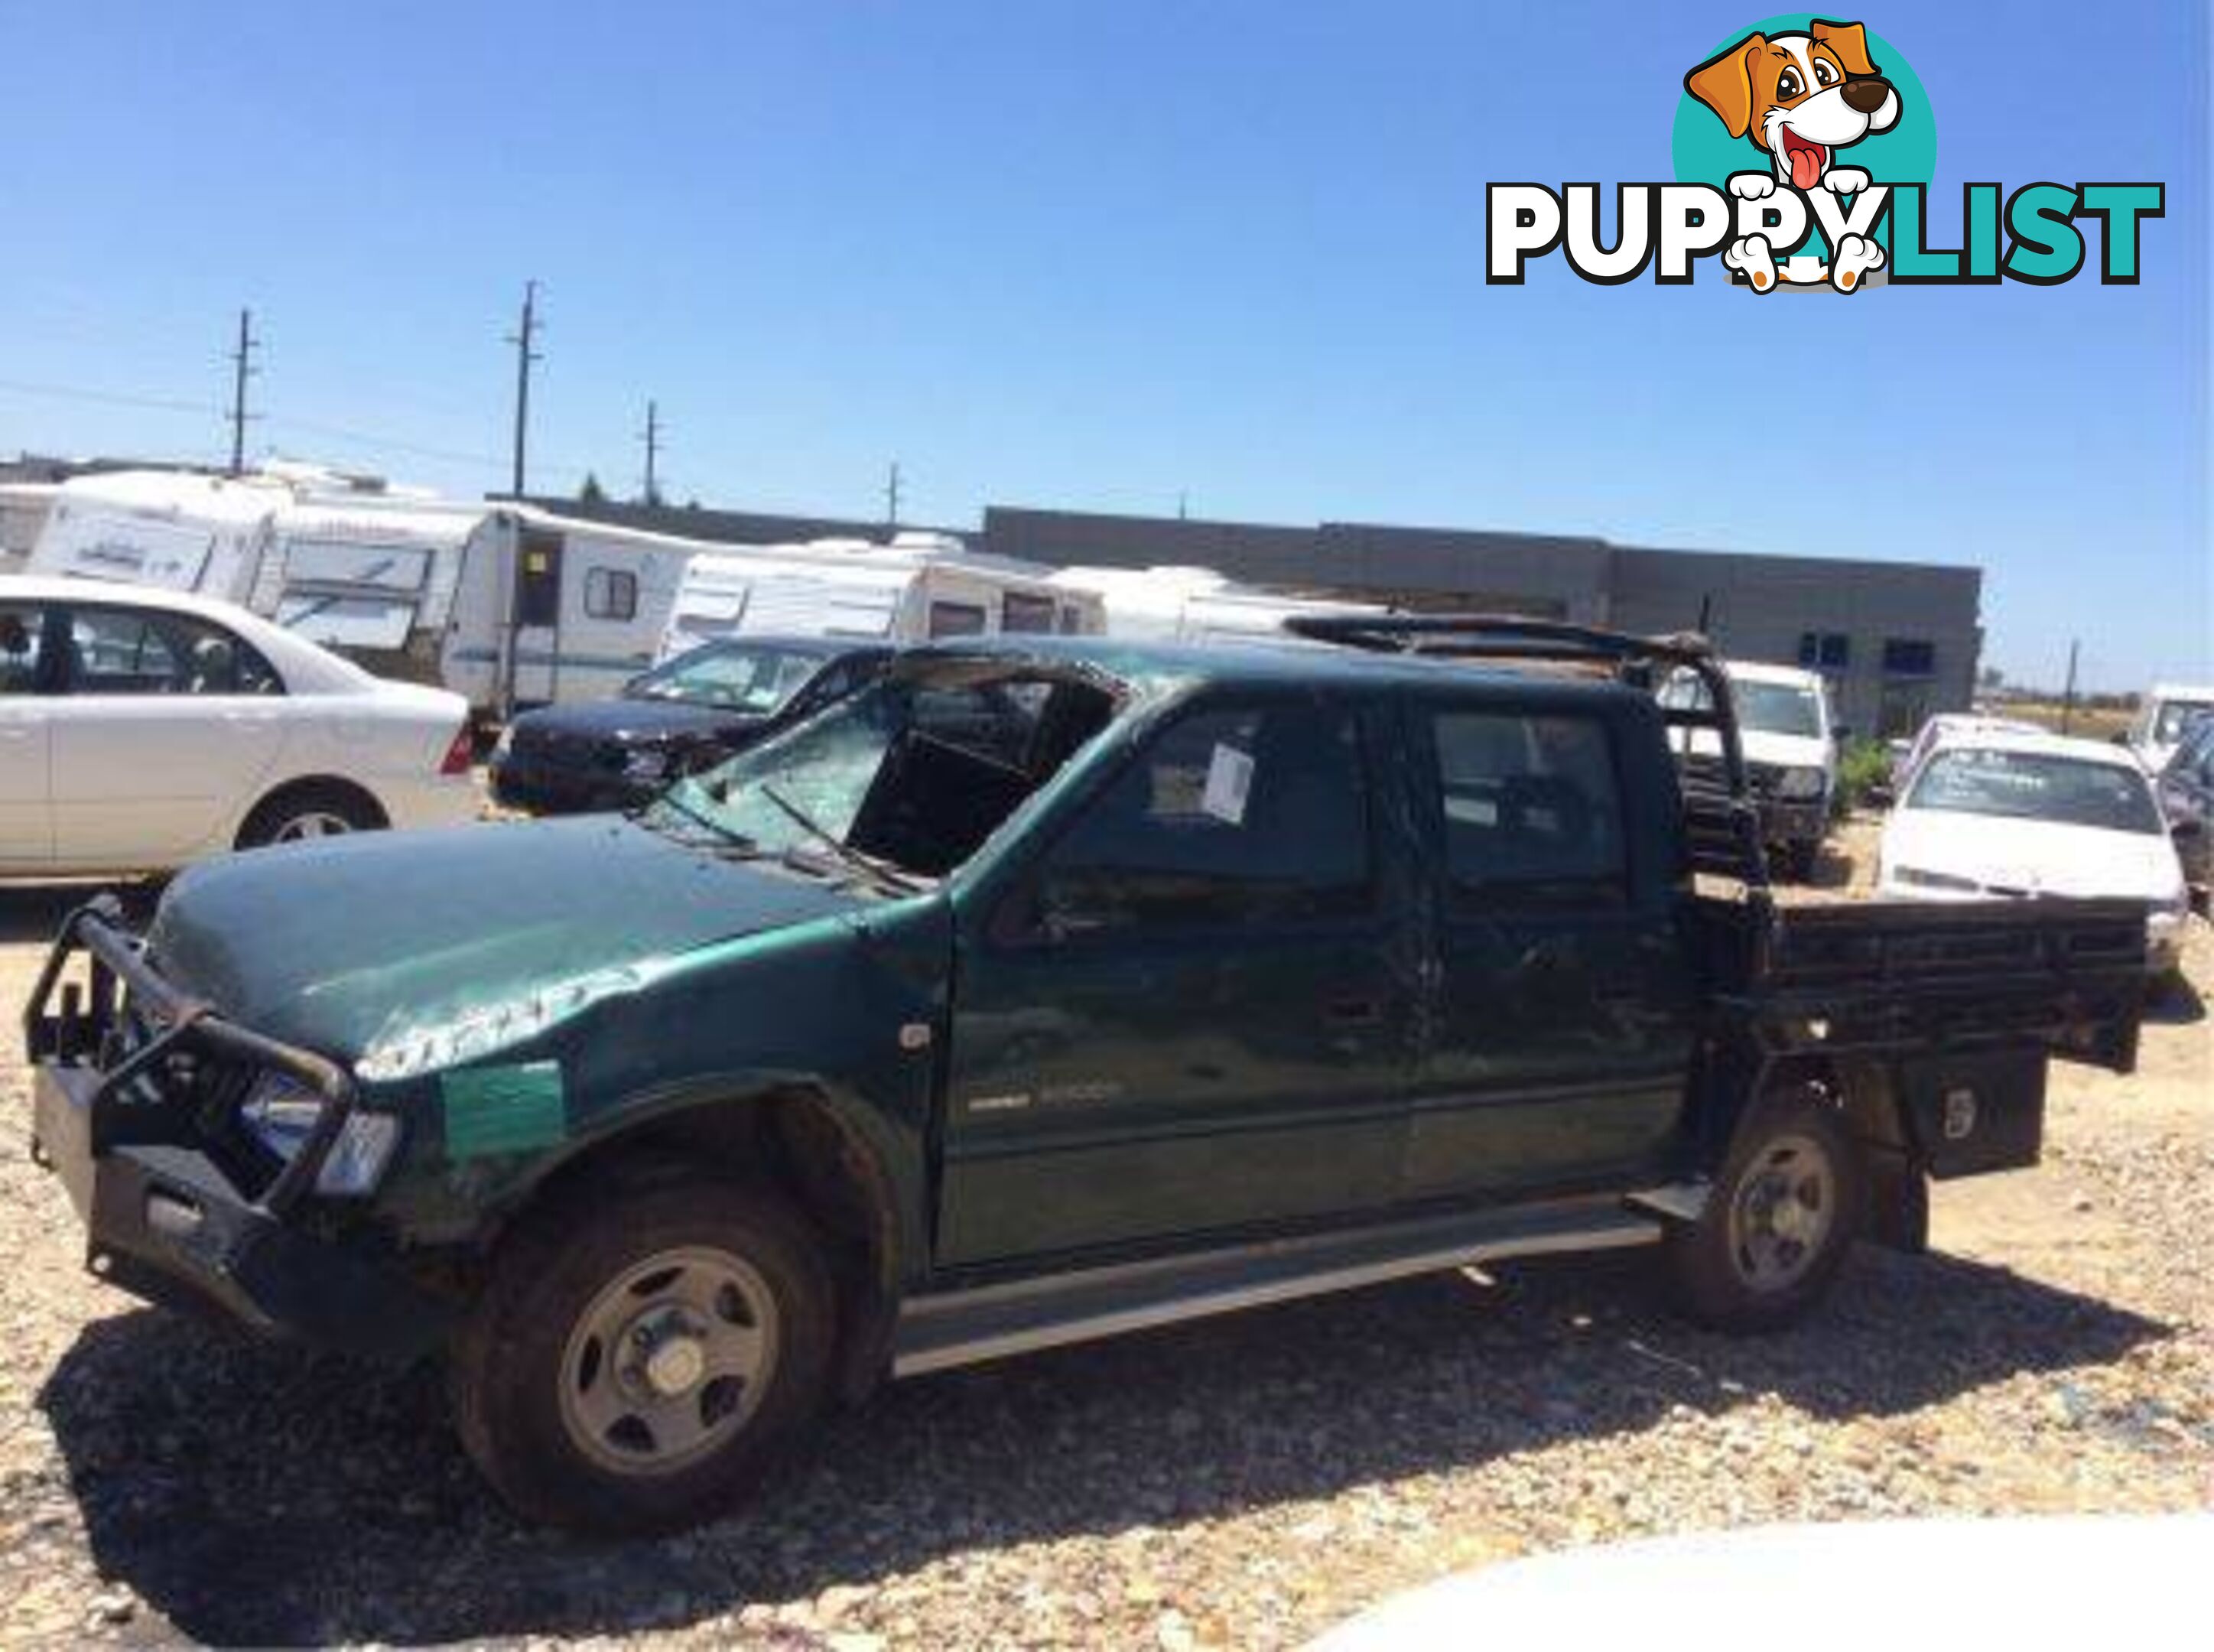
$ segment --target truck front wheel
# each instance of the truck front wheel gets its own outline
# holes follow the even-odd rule
[[[668,1530],[701,1520],[749,1489],[777,1448],[805,1429],[827,1387],[835,1326],[832,1282],[816,1239],[800,1215],[773,1195],[734,1184],[689,1179],[546,1209],[506,1244],[456,1348],[452,1373],[456,1426],[468,1453],[504,1498],[526,1519],[610,1535]]]
[[[1854,1142],[1835,1110],[1812,1087],[1783,1092],[1762,1102],[1745,1122],[1698,1221],[1676,1227],[1667,1238],[1667,1259],[1678,1304],[1691,1318],[1721,1330],[1774,1330],[1795,1322],[1817,1303],[1831,1285],[1859,1230],[1864,1199],[1863,1172]]]

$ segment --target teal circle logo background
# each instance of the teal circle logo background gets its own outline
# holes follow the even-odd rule
[[[1934,120],[1927,93],[1910,64],[1890,41],[1868,27],[1865,38],[1870,59],[1898,92],[1901,114],[1893,127],[1835,152],[1832,164],[1865,170],[1875,183],[1930,184],[1934,178],[1936,150]],[[1680,92],[1672,135],[1672,157],[1676,180],[1725,188],[1731,174],[1772,168],[1769,156],[1746,138],[1733,138],[1713,111],[1685,92]],[[1679,78],[1749,34],[1807,33],[1816,13],[1777,14],[1734,31],[1679,66]],[[1889,250],[1889,218],[1877,238]],[[1821,239],[1817,230],[1809,241],[1810,248]]]

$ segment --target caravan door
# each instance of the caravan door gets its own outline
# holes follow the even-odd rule
[[[517,530],[513,563],[510,633],[507,643],[507,701],[516,708],[553,702],[559,689],[558,653],[560,646],[562,578],[565,542],[560,532],[525,525]]]

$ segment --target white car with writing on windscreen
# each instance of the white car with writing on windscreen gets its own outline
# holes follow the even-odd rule
[[[1887,896],[1939,901],[2053,896],[2110,897],[2140,902],[2146,910],[2148,966],[2156,975],[2174,970],[2189,908],[2180,864],[2149,780],[2127,752],[2110,745],[2048,735],[1979,728],[1940,743],[1917,765],[1883,831],[1878,878],[1880,892]]]
[[[0,876],[100,875],[168,871],[214,853],[363,829],[461,823],[476,814],[465,701],[448,691],[384,681],[235,605],[177,591],[67,578],[0,577]]]

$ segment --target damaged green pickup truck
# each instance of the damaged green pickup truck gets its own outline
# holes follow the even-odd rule
[[[1189,651],[1072,639],[950,645],[907,653],[877,685],[628,816],[376,836],[242,854],[178,878],[142,938],[104,901],[69,919],[27,1013],[39,1152],[68,1186],[97,1273],[150,1298],[210,1306],[251,1327],[361,1352],[449,1357],[461,1438],[500,1491],[526,1515],[605,1531],[690,1521],[744,1488],[827,1399],[904,1375],[1314,1292],[1533,1252],[1651,1245],[1686,1311],[1725,1327],[1780,1326],[1818,1300],[1856,1238],[1920,1245],[1929,1180],[2033,1164],[2052,1055],[2126,1069],[2135,1055],[2145,915],[2127,903],[1774,908],[1722,676],[1704,646],[1532,622],[1434,618],[1309,621],[1315,646]],[[1678,780],[1670,725],[1711,729],[1725,754],[1717,780]],[[1663,709],[1650,687],[1680,669],[1711,682],[1706,709]]]

